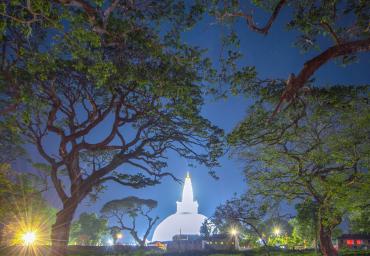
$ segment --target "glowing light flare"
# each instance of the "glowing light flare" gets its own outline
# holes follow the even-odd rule
[[[116,233],[116,238],[119,239],[120,239],[124,236],[120,233],[118,233],[117,235]]]
[[[232,236],[236,236],[238,234],[238,230],[234,228],[233,227],[230,231],[230,233]]]
[[[273,230],[273,234],[276,236],[279,236],[281,233],[281,229],[279,227],[275,227]]]
[[[114,242],[113,239],[109,239],[108,238],[107,243],[109,246],[113,246]]]
[[[23,234],[22,238],[24,245],[29,246],[34,244],[36,240],[36,233],[32,231],[30,231]]]
[[[52,212],[48,212],[41,210],[38,203],[34,204],[30,201],[25,199],[23,200],[17,200],[19,199],[13,201],[14,204],[13,209],[13,215],[12,217],[2,230],[4,243],[11,246],[28,245],[27,247],[35,247],[35,248],[39,246],[50,245],[50,233],[51,227],[55,220],[55,216]],[[24,255],[19,253],[18,255]],[[36,255],[42,255],[41,253]]]

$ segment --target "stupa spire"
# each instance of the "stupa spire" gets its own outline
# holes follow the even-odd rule
[[[177,202],[177,212],[179,212],[198,213],[198,205],[197,201],[194,201],[194,198],[192,184],[189,172],[187,172],[187,173],[184,184],[182,195],[182,200],[181,202]]]
[[[185,179],[184,188],[183,186],[182,201],[183,203],[187,202],[188,203],[192,203],[194,201],[193,190],[190,175],[188,171]]]

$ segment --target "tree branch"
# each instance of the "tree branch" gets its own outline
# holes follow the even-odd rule
[[[100,184],[108,181],[113,181],[120,184],[124,186],[128,186],[134,188],[141,188],[146,185],[147,185],[147,183],[139,182],[127,182],[123,181],[120,179],[116,177],[112,176],[108,176],[99,180],[99,182]]]
[[[138,163],[132,162],[131,160],[127,160],[127,163],[131,164],[131,165],[141,169],[145,171],[149,174],[155,177],[156,179],[157,177],[161,178],[165,176],[169,176],[173,178],[173,180],[177,182],[181,182],[181,180],[177,178],[171,173],[170,172],[156,173],[152,171],[148,168]]]
[[[108,145],[115,137],[118,131],[119,123],[120,119],[119,117],[119,113],[121,108],[121,104],[116,104],[114,119],[111,130],[112,131],[108,134],[109,135],[99,142],[94,144],[86,143],[88,142],[83,141],[77,145],[76,146],[73,150],[74,151],[79,151],[82,149],[94,150],[101,149]],[[113,147],[108,146],[108,149],[123,149],[124,145],[121,146]],[[82,136],[78,136],[76,137],[80,137]]]
[[[286,4],[287,0],[280,0],[279,2],[274,9],[273,13],[272,14],[266,24],[262,27],[258,27],[255,22],[252,15],[243,13],[244,12],[232,13],[227,13],[222,16],[237,17],[241,17],[245,19],[248,26],[252,31],[267,35],[272,25],[276,19],[284,5]]]
[[[55,0],[58,2],[64,5],[69,6],[78,7],[83,9],[91,20],[95,22],[96,18],[97,13],[96,9],[91,6],[90,4],[85,1],[81,0]]]
[[[52,166],[51,174],[51,178],[57,192],[63,204],[69,199],[63,188],[62,183],[60,179],[58,179],[57,174],[57,168],[54,166]]]
[[[339,45],[340,43],[341,45],[342,41],[335,32],[333,28],[331,27],[329,23],[323,21],[320,23],[323,28],[329,32],[333,39],[335,43]]]
[[[337,57],[370,50],[370,38],[366,38],[368,39],[354,41],[340,44],[331,47],[326,50],[320,54],[306,62],[301,70],[297,76],[292,75],[288,80],[285,89],[282,94],[279,102],[272,115],[273,117],[278,113],[283,102],[291,102],[297,95],[300,89],[303,88],[313,74],[323,65],[330,60]]]

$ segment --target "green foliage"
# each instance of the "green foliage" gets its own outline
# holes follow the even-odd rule
[[[99,218],[95,213],[81,213],[78,220],[73,223],[71,228],[70,235],[70,244],[87,245],[98,245],[103,244],[101,240],[104,235],[108,233],[107,220],[103,218]]]
[[[30,142],[36,146],[40,154],[51,168],[52,180],[60,199],[71,207],[77,208],[78,204],[89,194],[95,201],[108,180],[136,188],[158,184],[163,176],[172,174],[162,172],[167,166],[166,154],[173,151],[195,163],[213,167],[218,165],[218,158],[223,152],[223,131],[201,116],[205,81],[211,80],[213,72],[209,59],[204,57],[204,50],[181,42],[182,33],[193,26],[202,16],[204,9],[198,2],[192,3],[185,1],[147,1],[143,2],[88,1],[83,5],[72,6],[64,1],[37,1],[9,1],[0,7],[2,36],[1,44],[2,52],[1,59],[0,88],[1,106],[13,106],[14,111],[8,110],[1,114],[13,121],[9,123],[10,128],[17,130],[22,142]],[[47,145],[50,138],[57,136],[59,143],[49,152]],[[63,235],[69,232],[57,230],[65,228],[65,223],[59,223],[54,231]],[[110,133],[95,135],[100,127],[109,127]],[[117,171],[123,163],[127,172]],[[57,239],[56,243],[69,239],[65,237]]]
[[[1,204],[0,211],[0,217],[2,220],[7,213],[8,215],[8,207],[5,207],[5,205],[8,205],[8,200],[9,196],[13,194],[16,191],[17,187],[15,183],[10,179],[9,175],[10,169],[10,165],[1,163],[0,166],[0,206]]]
[[[304,168],[311,164],[320,169],[333,165],[342,170],[341,168],[350,168],[356,163],[360,169],[368,167],[365,158],[368,152],[368,147],[366,139],[366,131],[369,118],[367,113],[368,107],[363,97],[367,97],[361,89],[342,89],[336,88],[315,93],[307,103],[297,104],[291,110],[287,110],[280,114],[274,122],[266,122],[270,116],[272,107],[262,100],[251,107],[248,117],[239,125],[229,137],[229,141],[243,158],[250,164],[259,163],[263,164],[262,168],[266,168],[264,172],[255,173],[254,170],[246,170],[246,174],[250,179],[259,178],[255,184],[260,186],[262,182],[273,182],[282,192],[286,192],[283,196],[288,199],[298,196],[301,190],[297,191],[298,195],[293,191],[289,195],[290,189],[302,188],[305,186],[292,186],[296,183],[288,184],[289,178],[302,178],[311,177],[318,186],[319,192],[325,184],[333,186],[349,177],[338,171],[333,173],[332,169],[324,170],[318,176],[317,172],[299,173],[300,169]],[[355,174],[367,179],[366,173],[360,172]],[[320,177],[327,174],[333,174],[322,181]],[[318,137],[313,137],[312,133],[319,129]],[[254,147],[247,150],[242,149],[246,146]],[[274,180],[268,181],[267,177],[274,177]],[[359,184],[364,184],[360,178]],[[359,151],[353,152],[354,147]],[[318,181],[313,174],[317,174]],[[294,177],[287,174],[294,174]],[[277,191],[276,196],[280,195]],[[262,190],[266,188],[261,186]],[[270,103],[274,104],[275,100]],[[300,172],[307,171],[304,169]]]
[[[317,54],[318,60],[324,60],[323,56],[318,55],[329,48],[342,44],[349,44],[354,50],[329,57],[343,66],[357,62],[359,53],[368,49],[357,48],[354,43],[364,40],[368,40],[370,36],[369,26],[368,22],[370,18],[370,5],[368,1],[341,0],[315,1],[311,0],[266,0],[232,1],[210,0],[205,2],[211,15],[223,26],[222,41],[219,75],[211,92],[224,97],[231,94],[241,93],[252,97],[259,94],[260,90],[267,86],[281,83],[285,84],[286,78],[273,77],[261,78],[254,66],[240,66],[240,60],[246,56],[248,59],[248,52],[239,52],[239,45],[247,42],[240,42],[239,38],[249,31],[263,35],[268,39],[270,32],[274,30],[276,26],[281,26],[282,22],[287,31],[287,36],[291,31],[296,38],[291,44],[300,49],[301,53],[308,53]],[[309,64],[313,72],[308,74],[307,70],[301,69],[302,75],[309,77],[300,84],[295,84],[300,87],[311,85],[311,78],[324,62],[315,67],[307,59],[305,67]],[[238,28],[237,34],[234,28]]]
[[[222,233],[230,233],[230,230],[234,229],[238,231],[238,235],[241,239],[241,243],[251,246],[259,246],[264,245],[264,250],[269,251],[267,244],[268,231],[264,230],[265,226],[264,222],[275,207],[275,204],[268,204],[267,201],[263,201],[259,198],[250,196],[249,191],[247,193],[239,197],[235,197],[227,201],[223,204],[216,208],[212,221],[216,225],[216,229]],[[269,230],[272,225],[267,225]]]
[[[305,241],[305,244],[313,246],[316,241],[318,233],[318,215],[319,211],[317,203],[310,200],[306,200],[305,202],[299,203],[295,206],[297,213],[296,217],[292,221],[292,225],[297,236]]]
[[[293,105],[277,115],[273,122],[269,120],[279,95],[271,93],[269,97],[262,98],[251,107],[247,117],[229,136],[229,141],[234,147],[235,152],[246,162],[245,174],[249,183],[250,193],[286,201],[301,200],[314,201],[318,206],[318,217],[323,229],[330,233],[342,220],[345,213],[352,208],[367,203],[362,200],[355,199],[355,194],[360,198],[365,198],[370,177],[367,171],[369,167],[368,157],[370,148],[368,138],[370,123],[368,97],[369,87],[337,87],[329,89],[314,89],[311,94],[302,99],[297,100]]]
[[[319,41],[320,37],[329,38],[335,42],[337,39],[345,41],[369,37],[369,32],[365,20],[369,20],[369,4],[361,1],[354,1],[350,0],[344,1],[330,0],[332,1],[326,1],[316,4],[303,1],[292,1],[291,5],[294,10],[294,14],[293,17],[287,26],[290,29],[296,29],[302,33],[296,44],[304,50],[319,48]],[[354,32],[350,30],[351,26],[356,28]],[[352,19],[346,19],[351,16],[355,18]],[[340,8],[339,6],[345,6],[344,8]]]
[[[370,211],[369,207],[362,207],[354,210],[349,213],[349,217],[350,229],[351,233],[368,233],[370,229]]]
[[[180,43],[177,39],[182,31],[192,26],[204,11],[198,3],[191,7],[182,1],[150,1],[144,5],[136,5],[129,8],[119,5],[109,15],[94,23],[85,11],[56,3],[42,0],[38,6],[25,7],[23,1],[4,6],[4,18],[7,23],[5,31],[7,38],[3,43],[7,47],[15,47],[21,58],[16,64],[8,67],[13,69],[10,74],[3,74],[0,93],[8,100],[4,105],[12,103],[17,104],[17,111],[9,114],[26,126],[36,119],[42,124],[50,110],[51,103],[45,97],[54,82],[58,83],[56,92],[60,98],[62,104],[67,103],[66,92],[84,92],[87,85],[90,96],[96,97],[100,107],[106,106],[110,96],[120,93],[126,95],[127,107],[122,112],[131,111],[133,107],[141,106],[143,112],[135,121],[134,128],[139,126],[150,116],[156,115],[161,117],[159,121],[168,132],[175,125],[177,131],[184,129],[207,140],[197,144],[201,147],[214,147],[208,153],[189,156],[190,150],[185,147],[177,150],[180,154],[211,166],[217,165],[216,159],[222,152],[220,140],[222,131],[200,116],[200,107],[203,103],[202,94],[204,80],[208,79],[211,72],[209,60],[203,57],[203,50]],[[32,10],[39,19],[29,22],[33,29],[32,36],[26,40],[22,35],[14,32],[24,25],[20,20],[27,19]],[[55,121],[61,129],[68,131],[72,119],[66,116],[64,111],[63,118]],[[86,104],[87,93],[83,93],[75,99],[73,106]],[[110,1],[104,1],[94,5],[99,11],[109,6]],[[165,162],[156,163],[155,169],[164,168]],[[10,91],[8,89],[17,78],[17,87]],[[153,134],[159,131],[152,128],[147,132]],[[24,14],[18,13],[21,8],[29,12]],[[162,31],[164,22],[169,30]],[[181,122],[173,121],[180,116]],[[22,127],[22,134],[25,134],[25,127]],[[128,12],[122,16],[120,11]],[[73,112],[82,112],[76,108]],[[77,113],[81,116],[89,113]],[[12,127],[18,127],[14,122]]]
[[[316,230],[310,226],[305,225],[298,220],[297,218],[293,218],[290,222],[291,226],[292,224],[293,230],[291,235],[288,239],[287,242],[287,246],[294,249],[294,247],[298,246],[302,248],[309,247],[311,248],[314,247],[315,234]]]
[[[25,155],[25,151],[22,146],[22,142],[19,136],[19,132],[14,125],[9,125],[13,123],[12,120],[0,120],[0,137],[2,138],[0,142],[0,163],[4,164],[13,162],[17,157],[20,157]],[[0,102],[0,108],[2,107]]]

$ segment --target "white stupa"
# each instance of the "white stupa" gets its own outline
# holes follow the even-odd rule
[[[198,202],[194,200],[193,196],[193,192],[191,180],[189,173],[187,173],[183,189],[182,197],[182,201],[177,203],[177,209],[176,213],[169,216],[162,221],[156,228],[153,235],[152,241],[162,241],[160,242],[168,241],[172,241],[173,236],[180,234],[187,235],[200,235],[200,228],[202,224],[207,217],[203,215],[198,213]]]

